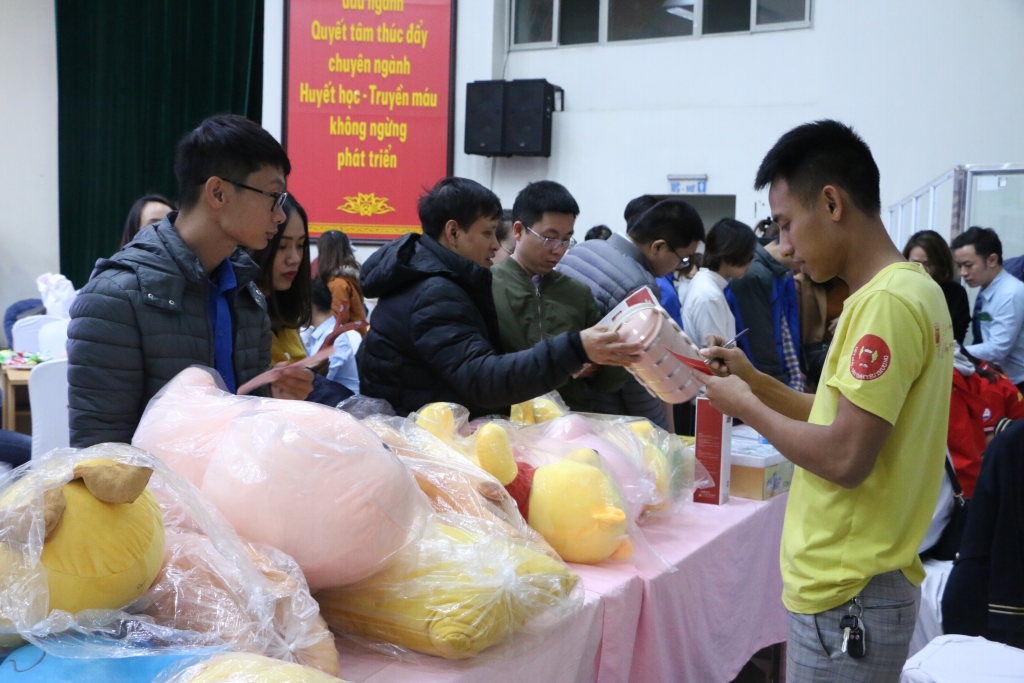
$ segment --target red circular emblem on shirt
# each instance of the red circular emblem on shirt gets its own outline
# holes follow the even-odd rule
[[[884,340],[877,336],[869,334],[861,338],[854,348],[851,360],[850,371],[854,378],[861,380],[871,380],[876,379],[885,373],[891,362],[891,355],[889,347]]]

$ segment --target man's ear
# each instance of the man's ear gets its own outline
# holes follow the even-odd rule
[[[987,267],[991,268],[997,266],[999,261],[999,256],[994,253],[989,255],[986,259]]]
[[[822,198],[830,214],[833,221],[837,222],[841,220],[844,208],[844,197],[837,187],[830,185],[826,185],[822,190]]]
[[[649,248],[652,253],[658,253],[664,250],[669,250],[669,246],[665,240],[659,239],[650,243]]]
[[[522,237],[525,231],[525,225],[520,221],[516,221],[512,227],[513,234],[517,241]]]
[[[206,182],[203,187],[201,200],[206,202],[212,208],[216,209],[223,208],[227,201],[226,192],[228,183],[222,179],[216,176],[211,176]]]
[[[450,244],[454,244],[460,231],[457,221],[453,220],[446,221],[444,228],[443,233]]]

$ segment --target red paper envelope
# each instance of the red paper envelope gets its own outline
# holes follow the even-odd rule
[[[710,370],[705,362],[684,356],[675,352],[668,347],[664,347],[672,356],[684,363],[687,367],[707,375],[713,375],[714,373]]]

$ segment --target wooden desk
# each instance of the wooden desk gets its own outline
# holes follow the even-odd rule
[[[15,431],[17,414],[15,396],[15,388],[19,386],[27,386],[31,368],[15,368],[7,366],[2,366],[2,376],[0,376],[0,389],[3,393],[2,406],[3,416],[2,421],[2,428],[11,431]]]

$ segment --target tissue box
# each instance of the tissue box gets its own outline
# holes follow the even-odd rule
[[[697,489],[694,494],[694,502],[722,505],[728,501],[730,492],[732,441],[732,418],[713,408],[707,398],[701,396],[696,399],[696,433],[695,450],[696,458],[707,470],[716,484],[711,488]]]
[[[759,500],[766,500],[789,490],[794,472],[794,465],[790,462],[748,426],[736,428],[733,435],[731,459],[731,493],[738,497]]]

